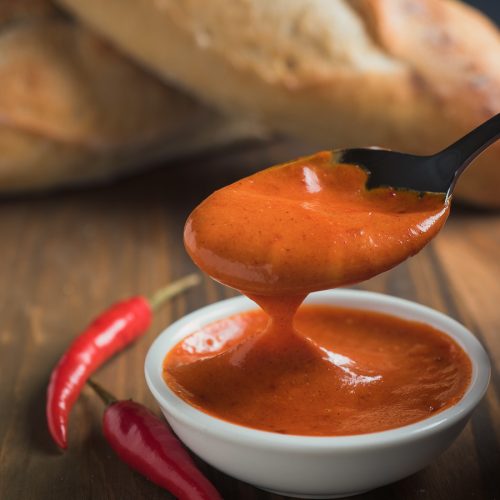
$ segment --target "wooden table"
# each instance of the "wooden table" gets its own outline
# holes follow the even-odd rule
[[[70,448],[64,455],[57,451],[49,439],[44,418],[45,391],[49,373],[66,346],[91,317],[118,298],[137,293],[149,293],[163,284],[195,270],[182,245],[183,224],[190,210],[210,192],[239,177],[297,154],[296,148],[280,143],[266,146],[252,144],[200,158],[174,162],[166,166],[108,186],[25,199],[6,200],[0,203],[0,370],[0,499],[169,499],[169,495],[134,472],[118,460],[100,434],[101,403],[86,390],[71,415]],[[359,497],[364,499],[470,499],[487,500],[500,499],[500,215],[456,207],[448,223],[437,239],[416,257],[358,287],[408,298],[445,312],[469,327],[487,347],[494,365],[490,390],[461,436],[446,453],[426,469],[402,481]],[[171,302],[158,315],[148,335],[102,369],[97,378],[119,397],[131,397],[157,410],[143,378],[143,358],[153,338],[165,326],[193,309],[235,294],[206,278],[202,286]],[[227,499],[275,499],[280,498],[239,482],[203,464],[203,469]]]

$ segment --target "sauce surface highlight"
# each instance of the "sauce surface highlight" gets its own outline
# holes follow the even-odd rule
[[[164,380],[181,397],[196,407],[221,418],[244,425],[281,433],[312,435],[336,435],[374,432],[418,421],[456,402],[465,392],[470,376],[470,362],[460,347],[442,333],[427,326],[373,313],[307,306],[298,309],[309,292],[353,283],[369,278],[394,266],[417,252],[437,234],[449,214],[449,203],[442,194],[422,194],[388,188],[366,189],[367,172],[356,166],[333,164],[331,153],[323,153],[265,170],[215,192],[193,211],[186,224],[184,237],[187,251],[198,266],[218,281],[242,291],[263,309],[238,315],[208,326],[187,338],[170,353],[164,365]]]

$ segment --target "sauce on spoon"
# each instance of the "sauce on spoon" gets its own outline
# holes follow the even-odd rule
[[[310,157],[264,170],[215,192],[196,208],[188,219],[185,230],[185,244],[188,252],[197,265],[215,279],[233,288],[255,295],[305,295],[312,291],[337,287],[365,280],[394,266],[417,252],[435,236],[448,217],[449,205],[442,194],[424,194],[387,188],[365,189],[367,173],[358,166],[332,163],[331,153],[323,152]]]

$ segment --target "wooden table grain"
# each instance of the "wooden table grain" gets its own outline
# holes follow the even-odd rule
[[[153,499],[170,498],[168,494],[134,472],[118,460],[101,435],[100,422],[103,406],[86,390],[72,413],[69,437],[70,449],[62,455],[49,440],[44,417],[45,389],[51,369],[66,346],[91,317],[118,298],[151,291],[196,269],[182,248],[183,223],[190,210],[209,193],[235,179],[276,162],[293,157],[301,149],[283,142],[265,146],[253,144],[181,161],[106,186],[0,201],[0,499]],[[456,206],[443,232],[421,253],[392,270],[356,287],[408,298],[447,313],[470,328],[487,348],[493,363],[493,377],[488,393],[459,439],[440,458],[424,470],[404,480],[358,497],[364,500],[476,499],[481,500],[500,500],[500,215]],[[168,324],[195,308],[236,294],[205,277],[202,286],[174,300],[160,311],[147,335],[103,368],[96,378],[119,397],[135,399],[158,411],[142,377],[145,352],[157,333]],[[274,499],[280,498],[233,479],[202,463],[201,466],[226,499]]]

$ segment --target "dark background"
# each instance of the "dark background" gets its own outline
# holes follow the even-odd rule
[[[494,20],[495,20],[497,24],[500,24],[500,0],[467,0],[467,4],[468,3],[475,6],[480,9],[487,14]]]

